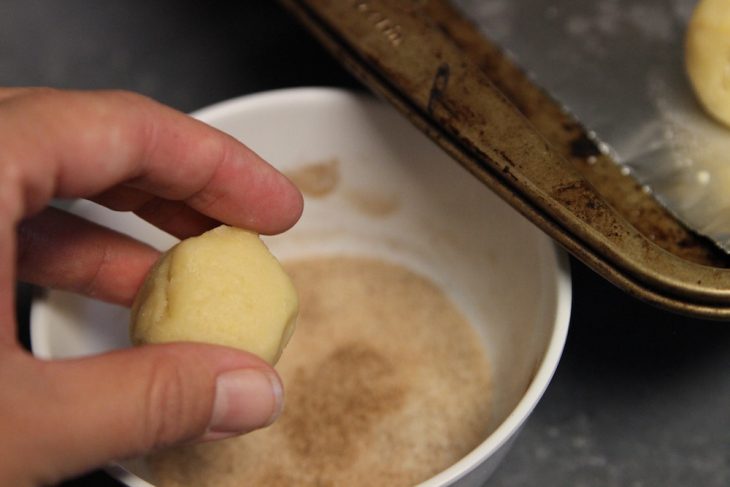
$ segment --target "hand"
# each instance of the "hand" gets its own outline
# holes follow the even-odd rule
[[[142,243],[58,210],[45,208],[51,198],[88,198],[115,210],[131,211],[179,238],[198,234],[222,222],[266,233],[281,232],[295,223],[302,211],[302,196],[290,182],[250,150],[232,138],[189,117],[137,95],[120,92],[66,92],[44,89],[0,89],[0,388],[0,485],[26,486],[53,483],[113,460],[139,455],[169,444],[229,436],[262,427],[273,421],[281,407],[281,382],[272,368],[253,355],[222,347],[194,344],[154,345],[118,351],[89,358],[49,362],[33,358],[17,344],[13,294],[15,278],[46,286],[70,290],[128,306],[158,253]]]

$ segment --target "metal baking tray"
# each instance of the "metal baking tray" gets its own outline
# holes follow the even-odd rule
[[[690,231],[623,169],[580,122],[534,82],[504,52],[446,0],[281,0],[334,56],[374,92],[387,100],[471,173],[558,242],[574,256],[626,292],[652,304],[689,315],[717,319],[730,319],[730,257],[711,241]]]

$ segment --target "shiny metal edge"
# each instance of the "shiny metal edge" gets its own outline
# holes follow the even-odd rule
[[[455,45],[420,8],[425,2],[284,0],[282,1],[342,63],[374,91],[384,97],[473,174],[577,257],[607,279],[636,297],[667,309],[691,315],[717,319],[730,319],[730,271],[685,260],[662,249],[641,234],[610,206],[534,129],[494,86],[476,64]],[[498,133],[484,133],[485,124],[473,123],[488,109],[495,109],[499,116]],[[446,79],[453,76],[459,80],[457,88]],[[465,111],[454,113],[454,106]]]

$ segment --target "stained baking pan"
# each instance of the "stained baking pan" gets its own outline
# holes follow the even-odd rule
[[[478,28],[445,0],[402,1],[378,0],[282,0],[283,4],[303,22],[327,49],[374,92],[386,99],[464,167],[563,246],[568,251],[611,282],[640,299],[670,310],[700,317],[730,319],[730,257],[709,240],[689,230],[649,194],[642,185],[629,176],[582,124],[529,78],[497,45],[485,37]]]

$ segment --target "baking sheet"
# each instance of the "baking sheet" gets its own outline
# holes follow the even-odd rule
[[[697,0],[454,0],[454,4],[476,23],[485,35],[500,45],[544,88],[570,111],[602,141],[601,147],[675,215],[691,229],[714,240],[725,251],[730,252],[730,152],[730,130],[711,119],[697,103],[684,71],[683,46],[685,29]]]

